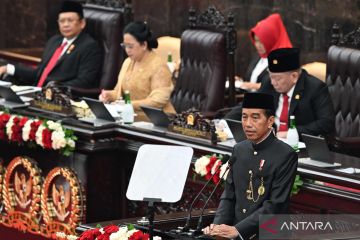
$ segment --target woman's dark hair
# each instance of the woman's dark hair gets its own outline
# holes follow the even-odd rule
[[[153,38],[152,33],[149,27],[146,23],[138,21],[136,22],[132,22],[127,25],[124,29],[123,34],[129,34],[133,36],[138,42],[142,43],[147,42],[148,49],[150,50],[158,47],[158,44],[157,39]]]

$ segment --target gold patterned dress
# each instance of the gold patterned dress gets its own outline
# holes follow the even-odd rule
[[[173,89],[173,86],[171,78],[171,74],[165,60],[161,59],[155,52],[149,51],[143,58],[141,61],[134,61],[129,58],[125,60],[120,71],[117,84],[114,90],[111,91],[111,101],[114,101],[120,98],[126,90],[129,90],[132,103],[135,111],[138,115],[136,120],[147,120],[144,113],[141,110],[140,105],[145,105],[159,108],[163,108],[165,112],[170,112],[174,113],[175,111],[170,102],[170,96]]]

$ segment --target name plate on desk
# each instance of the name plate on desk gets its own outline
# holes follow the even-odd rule
[[[73,116],[75,115],[73,110],[71,106],[70,99],[62,90],[62,89],[55,87],[48,87],[43,89],[42,90],[42,91],[36,93],[35,98],[35,99],[30,102],[30,108],[36,110],[54,114],[54,113],[59,115],[62,116]]]
[[[211,140],[213,142],[217,142],[218,138],[215,127],[214,123],[210,120],[204,117],[198,110],[194,109],[191,109],[175,115],[168,127],[168,130],[172,132],[179,133],[183,135]]]
[[[193,137],[197,137],[205,139],[207,139],[211,140],[211,134],[212,133],[203,131],[192,129],[191,129],[179,126],[169,125],[169,131],[177,133],[184,135]]]

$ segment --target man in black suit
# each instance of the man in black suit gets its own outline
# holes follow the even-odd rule
[[[96,41],[87,34],[83,32],[86,24],[83,14],[83,9],[80,3],[73,1],[65,1],[62,6],[58,16],[58,21],[59,29],[61,34],[53,36],[47,43],[43,54],[41,62],[35,70],[19,64],[13,65],[9,64],[5,66],[0,67],[0,75],[5,74],[12,75],[19,80],[22,84],[33,85],[41,87],[52,81],[65,86],[72,86],[86,88],[97,87],[101,71],[101,67],[102,57],[100,49]]]
[[[274,122],[274,99],[272,95],[261,93],[245,93],[242,112],[242,124],[247,140],[237,143],[234,147],[232,155],[236,159],[231,167],[225,183],[225,187],[213,224],[203,229],[204,234],[234,239],[240,239],[245,240],[258,238],[259,224],[259,216],[262,214],[283,214],[287,212],[291,189],[294,181],[297,168],[297,155],[290,146],[275,137],[272,127]]]
[[[300,68],[299,57],[299,49],[295,48],[283,48],[272,51],[268,57],[268,67],[270,79],[264,80],[258,92],[268,93],[273,95],[275,99],[275,124],[277,128],[277,137],[286,138],[288,128],[290,123],[289,119],[291,115],[295,115],[296,127],[299,134],[304,133],[312,135],[325,135],[333,133],[335,126],[335,116],[332,101],[326,84],[320,80],[310,75],[304,70]],[[241,115],[241,107],[237,107],[225,116],[225,118],[240,119]]]

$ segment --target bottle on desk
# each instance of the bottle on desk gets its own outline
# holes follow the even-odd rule
[[[291,115],[290,118],[290,126],[287,133],[287,141],[290,146],[296,151],[298,151],[299,136],[296,128],[295,117],[296,116]]]
[[[126,124],[130,124],[134,122],[134,109],[131,103],[130,96],[130,95],[129,91],[125,91],[124,100],[125,100],[125,104],[123,108],[122,115],[123,122]]]

